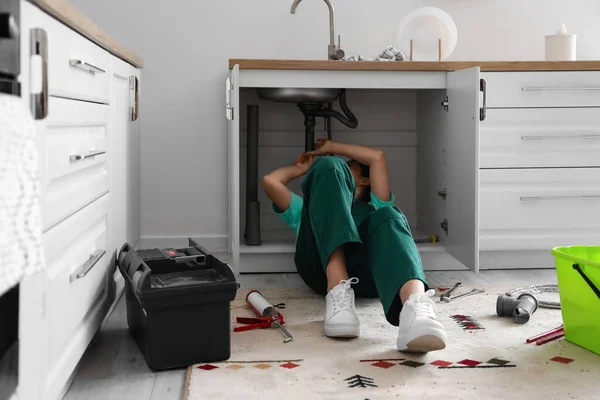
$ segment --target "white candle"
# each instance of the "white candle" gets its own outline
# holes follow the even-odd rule
[[[547,61],[576,61],[576,35],[567,33],[567,29],[565,25],[563,24],[555,35],[549,35],[545,37],[545,56]]]

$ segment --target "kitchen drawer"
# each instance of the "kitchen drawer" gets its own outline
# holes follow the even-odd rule
[[[480,168],[557,167],[600,166],[600,108],[536,108],[534,109],[489,109],[485,121],[480,124]]]
[[[562,71],[558,72],[490,72],[481,74],[487,83],[487,107],[491,108],[498,107],[567,107],[600,106],[600,71]]]
[[[555,246],[600,244],[600,168],[580,168],[558,169],[540,169],[480,170],[480,250],[549,250]]]
[[[42,187],[42,214],[44,229],[50,228],[109,191],[107,131],[110,109],[105,105],[58,98],[50,98],[46,127],[42,134],[40,155]]]
[[[46,233],[43,239],[47,268],[47,289],[46,306],[49,324],[49,364],[52,365],[65,353],[71,338],[80,329],[85,327],[88,311],[92,310],[106,299],[108,286],[109,272],[108,265],[112,253],[108,251],[107,222],[110,200],[107,194]]]
[[[48,69],[48,79],[49,95],[54,96],[72,98],[108,104],[110,99],[110,54],[87,39],[51,17],[48,16],[39,20],[36,27],[44,29],[47,35]]]

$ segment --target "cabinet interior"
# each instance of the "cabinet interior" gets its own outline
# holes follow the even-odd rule
[[[447,251],[445,244],[449,237],[442,227],[442,223],[447,217],[446,200],[437,193],[446,189],[446,147],[445,122],[448,113],[441,104],[446,94],[446,90],[353,89],[347,91],[347,104],[357,118],[359,124],[356,129],[351,129],[332,118],[332,139],[349,143],[363,144],[383,150],[387,159],[392,189],[398,206],[407,217],[415,238],[425,238],[429,235],[439,236],[439,244],[418,244],[425,269],[467,269],[464,265],[452,257]],[[246,222],[247,105],[259,105],[259,141],[258,173],[260,178],[276,168],[291,164],[304,150],[304,116],[295,104],[267,101],[260,99],[254,89],[242,88],[240,94],[240,264],[244,264],[244,256],[293,253],[295,234],[272,212],[271,203],[262,189],[257,190],[260,206],[261,246],[249,246],[245,244],[244,233]],[[326,126],[324,118],[318,118],[314,138],[327,137]],[[300,186],[302,178],[290,183],[289,188],[298,194],[302,194]],[[334,109],[339,109],[336,102]]]

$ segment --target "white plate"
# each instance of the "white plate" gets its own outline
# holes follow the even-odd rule
[[[438,61],[438,40],[441,39],[442,55],[442,60],[447,59],[452,53],[456,47],[458,36],[457,28],[452,18],[445,12],[439,8],[431,7],[424,7],[412,11],[403,18],[399,25],[397,38],[399,47],[409,58],[410,52],[410,40],[413,40],[413,61]]]

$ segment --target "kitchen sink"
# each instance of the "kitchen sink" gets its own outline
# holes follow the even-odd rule
[[[321,88],[258,88],[257,90],[258,96],[262,99],[278,102],[293,103],[330,103],[336,101],[338,98],[340,93],[339,89]]]

